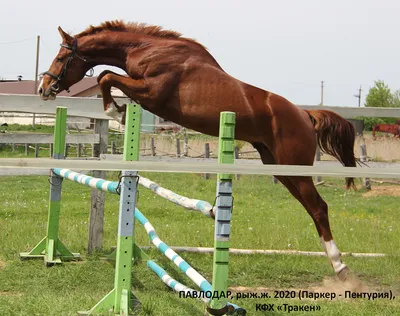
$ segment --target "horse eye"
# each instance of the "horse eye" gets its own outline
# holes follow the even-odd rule
[[[57,57],[56,60],[58,62],[62,62],[63,58]]]

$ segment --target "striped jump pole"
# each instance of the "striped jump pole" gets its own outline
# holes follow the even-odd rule
[[[99,190],[106,192],[113,193],[118,193],[118,182],[109,181],[102,179],[89,176],[66,169],[59,168],[55,168],[51,170],[55,174],[59,176],[70,180],[90,187]]]
[[[30,252],[21,252],[20,257],[24,259],[35,258],[43,258],[46,265],[50,266],[64,261],[76,259],[81,256],[77,253],[71,253],[58,237],[60,212],[61,206],[61,194],[63,178],[53,173],[49,177],[50,186],[49,209],[48,213],[47,234]],[[56,112],[56,120],[54,134],[53,159],[64,159],[67,112],[67,108],[63,107],[57,107]]]
[[[172,202],[173,203],[183,207],[189,209],[201,212],[204,216],[210,217],[214,216],[213,208],[211,204],[205,201],[194,199],[189,198],[178,194],[170,190],[166,189],[162,187],[158,184],[144,177],[140,176],[139,179],[139,184],[146,188],[151,190],[156,194]]]
[[[213,274],[212,283],[212,292],[217,294],[219,298],[213,298],[207,308],[208,313],[212,315],[222,315],[227,313],[229,309],[227,300],[229,261],[230,233],[230,223],[231,219],[233,202],[232,191],[232,174],[219,174],[217,182],[216,197],[215,231],[214,240]],[[234,160],[234,143],[235,121],[235,113],[231,112],[221,112],[220,117],[219,142],[219,146],[218,163],[225,164],[233,164]]]
[[[139,176],[138,184],[150,190],[156,194],[168,200],[177,205],[184,207],[184,208],[197,211],[210,218],[213,213],[213,208],[211,204],[206,201],[196,199],[192,199],[178,194],[162,187],[158,184],[144,177]],[[90,187],[102,191],[112,193],[118,193],[118,183],[116,182],[104,180],[105,179],[96,178],[72,171],[68,169],[58,168],[52,169],[53,173],[63,178],[66,178],[70,180]]]
[[[161,280],[175,291],[184,293],[191,297],[201,298],[206,304],[210,303],[212,295],[212,285],[199,273],[192,267],[180,256],[165,243],[160,239],[151,223],[148,220],[137,208],[135,214],[136,219],[143,225],[151,241],[157,248],[161,252],[183,272],[190,279],[200,288],[203,293],[203,295],[201,295],[196,291],[185,286],[173,279],[159,266],[152,260],[147,261],[147,266],[157,274]],[[224,314],[231,315],[245,315],[245,310],[237,305],[227,302],[226,301],[227,308]],[[204,293],[209,295],[204,298]]]

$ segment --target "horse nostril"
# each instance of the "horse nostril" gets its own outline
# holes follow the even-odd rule
[[[43,88],[41,87],[38,89],[38,93],[41,95],[43,92]]]

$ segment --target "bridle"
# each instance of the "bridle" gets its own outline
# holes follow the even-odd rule
[[[69,66],[74,58],[76,57],[87,63],[88,61],[84,58],[78,55],[77,52],[77,40],[75,37],[72,45],[66,44],[60,44],[60,46],[68,49],[71,50],[71,54],[69,56],[67,61],[64,65],[59,75],[57,75],[48,71],[42,73],[41,75],[48,75],[52,78],[56,80],[52,85],[51,88],[52,92],[58,93],[56,92],[58,92],[60,88],[59,83],[65,76]],[[86,75],[90,77],[93,76],[94,71],[93,68],[90,71],[90,75]],[[65,87],[65,89],[68,93],[70,92],[69,87]]]

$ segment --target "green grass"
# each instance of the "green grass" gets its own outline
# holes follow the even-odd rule
[[[80,262],[72,262],[46,269],[41,260],[21,261],[18,256],[19,251],[28,251],[45,235],[47,215],[49,188],[47,177],[32,176],[28,177],[1,177],[0,199],[0,315],[76,315],[77,310],[88,310],[113,288],[114,272],[113,265],[98,258],[116,244],[118,209],[118,196],[107,194],[104,234],[104,252],[90,256],[86,255],[90,189],[65,180],[63,185],[60,238],[71,251],[82,253],[84,260]],[[343,190],[343,180],[324,179],[335,187],[320,187],[319,191],[330,206],[331,227],[340,250],[344,252],[383,252],[391,255],[383,258],[360,258],[344,257],[345,261],[354,273],[370,290],[391,291],[400,296],[400,215],[397,197],[384,196],[367,198],[362,196],[364,190],[349,191]],[[241,180],[234,180],[234,208],[232,224],[232,248],[274,249],[290,249],[314,251],[321,251],[318,237],[311,219],[306,212],[281,185],[272,185],[270,177],[252,176],[242,176]],[[311,257],[276,255],[271,256],[231,256],[229,287],[267,287],[272,296],[275,289],[304,289],[321,285],[326,277],[334,278],[334,274],[325,257]],[[212,247],[214,226],[210,219],[167,202],[143,188],[140,188],[138,207],[152,223],[161,239],[171,246],[197,246]],[[143,303],[142,315],[203,315],[204,305],[196,300],[180,298],[166,287],[155,274],[147,269],[144,263],[138,263],[133,270],[134,291]],[[370,301],[364,299],[301,301],[297,299],[240,299],[231,301],[248,309],[248,315],[269,314],[255,311],[256,304],[281,304],[302,305],[310,303],[319,305],[322,311],[311,313],[317,315],[399,315],[400,297],[390,301],[385,299]],[[206,181],[200,175],[162,174],[142,174],[178,193],[212,202],[215,196],[215,178]],[[210,281],[212,278],[212,255],[182,254],[184,258]],[[195,288],[169,261],[154,250],[148,253],[177,280]],[[143,246],[150,246],[145,230],[137,224],[137,243]],[[109,172],[108,179],[116,179],[116,174]],[[311,312],[297,312],[296,315],[305,315]],[[278,311],[273,314],[286,314]]]

